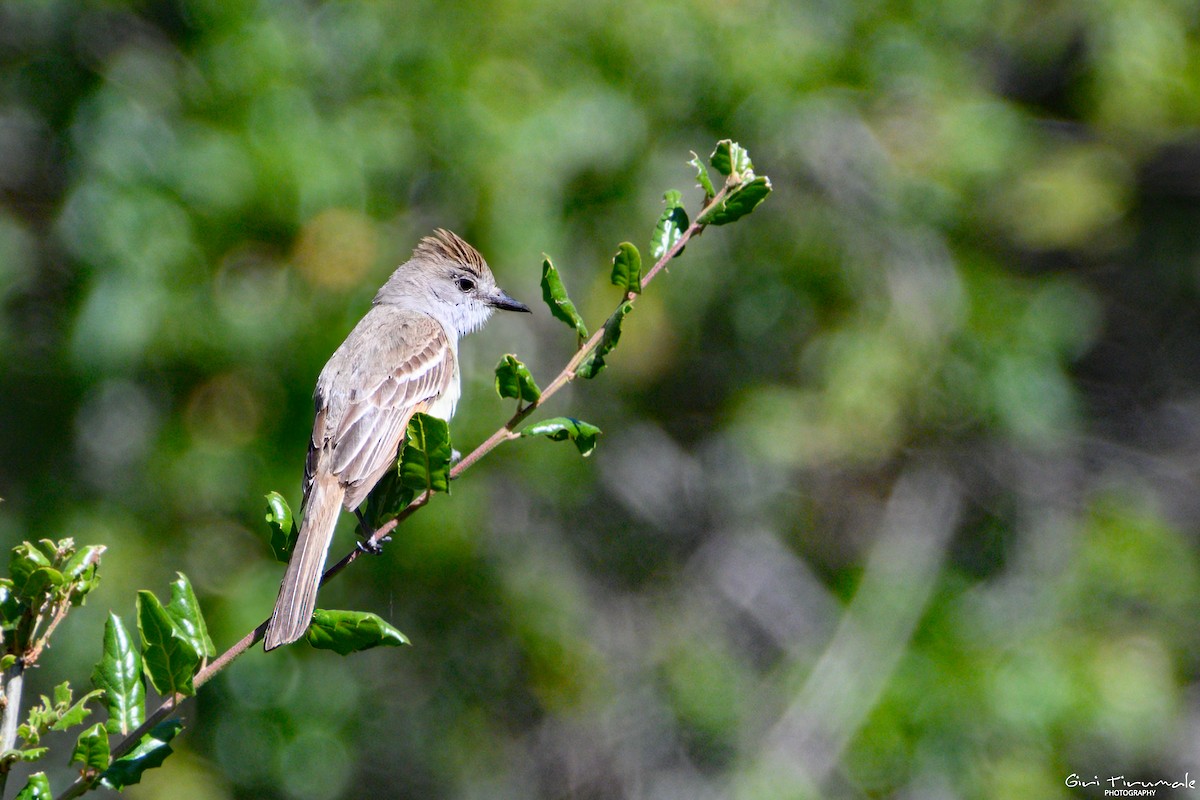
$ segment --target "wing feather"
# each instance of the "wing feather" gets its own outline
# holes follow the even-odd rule
[[[454,349],[442,326],[430,317],[414,312],[377,306],[367,314],[326,365],[318,382],[315,398],[317,415],[306,468],[306,495],[321,451],[328,454],[330,470],[347,490],[345,505],[348,509],[357,507],[394,461],[411,415],[427,409],[448,390],[456,374]]]

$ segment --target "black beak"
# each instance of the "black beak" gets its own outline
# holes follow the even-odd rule
[[[520,312],[531,313],[531,308],[513,298],[501,289],[497,288],[495,293],[487,300],[492,307],[499,309]]]

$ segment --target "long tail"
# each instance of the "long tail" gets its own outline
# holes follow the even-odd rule
[[[303,520],[297,541],[284,576],[276,604],[265,634],[264,649],[268,650],[296,641],[305,633],[310,624],[315,605],[320,580],[345,493],[336,476],[321,469],[316,475],[305,504]]]

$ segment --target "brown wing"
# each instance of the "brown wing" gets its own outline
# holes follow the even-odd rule
[[[428,316],[377,305],[367,314],[326,365],[318,381],[315,397],[316,418],[306,466],[306,496],[314,475],[322,463],[346,489],[345,508],[356,508],[393,463],[408,422],[414,412],[425,410],[450,387],[455,371],[453,347],[440,324]]]

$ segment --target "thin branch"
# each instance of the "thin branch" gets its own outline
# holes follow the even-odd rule
[[[576,377],[576,369],[600,343],[604,335],[603,325],[582,345],[536,400],[518,408],[512,417],[450,470],[449,477],[455,479],[502,443],[518,438],[515,428]],[[269,619],[264,621],[197,674],[193,682],[196,691],[234,660],[255,645],[264,636]],[[167,717],[183,698],[167,698],[138,729],[129,734],[112,748],[111,754],[114,759],[128,752],[156,725]],[[642,278],[642,287],[646,287],[686,245],[688,241],[703,231],[705,224],[693,221],[677,240]],[[380,526],[367,541],[371,545],[380,544],[401,523],[430,501],[431,493],[427,490],[419,495],[394,518]],[[358,546],[325,571],[320,584],[325,584],[357,559],[362,550]],[[88,790],[90,784],[81,777],[59,796],[59,800],[78,797]],[[699,219],[723,200],[729,188],[728,183],[709,202],[695,218]],[[634,303],[638,295],[631,292],[624,297],[625,302]]]

